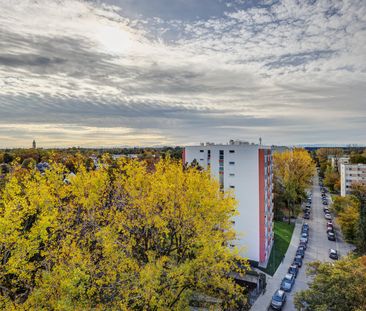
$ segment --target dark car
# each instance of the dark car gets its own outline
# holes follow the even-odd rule
[[[277,310],[281,310],[284,305],[286,301],[286,293],[282,290],[280,289],[276,291],[272,297],[271,306],[272,308]]]
[[[337,250],[331,249],[329,251],[329,256],[331,259],[338,260],[339,258]]]
[[[299,269],[297,265],[291,265],[288,270],[288,273],[290,273],[294,275],[296,279]]]
[[[305,252],[305,248],[303,246],[299,246],[296,252],[296,255],[300,255],[303,259],[304,258]]]
[[[299,246],[303,246],[306,251],[307,245],[307,243],[302,241],[300,241]]]
[[[303,218],[307,220],[311,219],[310,218],[310,213],[304,213],[304,214]]]
[[[289,292],[291,291],[293,286],[295,282],[295,276],[293,274],[287,273],[289,274],[286,274],[281,283],[281,289],[287,292]]]
[[[300,269],[302,266],[302,257],[300,255],[296,255],[294,259],[293,264],[297,265]]]
[[[327,233],[328,239],[328,240],[332,241],[336,241],[336,238],[334,232],[329,232]]]

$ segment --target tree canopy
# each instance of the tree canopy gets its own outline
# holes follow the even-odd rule
[[[237,250],[229,248],[229,242],[236,237],[230,220],[236,212],[236,202],[230,194],[221,192],[218,183],[211,179],[208,172],[201,172],[193,168],[183,170],[181,162],[174,162],[169,159],[159,161],[153,170],[148,170],[145,162],[120,159],[115,167],[104,165],[98,170],[87,170],[82,163],[77,164],[77,173],[71,177],[63,164],[51,163],[51,168],[42,175],[36,170],[17,167],[7,176],[7,181],[0,200],[0,309],[14,310],[187,310],[193,295],[199,294],[218,298],[224,308],[238,308],[237,304],[245,303],[243,291],[228,275],[231,271],[242,272],[248,263],[237,256]]]
[[[295,297],[295,305],[298,310],[303,310],[302,306],[306,304],[309,310],[320,311],[325,311],[329,310],[336,311],[361,311],[366,310],[366,256],[356,258],[346,257],[333,263],[328,263],[314,262],[309,265],[308,273],[314,277],[310,285],[309,289],[297,293]]]
[[[349,195],[344,197],[338,196],[334,196],[332,206],[332,211],[337,215],[336,220],[339,224],[341,228],[342,232],[344,236],[347,241],[352,243],[356,243],[358,239],[358,234],[360,218],[360,211],[359,213],[360,204],[359,200],[355,196]]]
[[[275,203],[279,201],[284,201],[288,209],[293,213],[293,203],[300,201],[304,197],[306,189],[310,186],[315,172],[315,165],[309,153],[303,149],[293,149],[295,150],[290,150],[280,153],[275,153],[273,157],[276,196],[275,197]]]

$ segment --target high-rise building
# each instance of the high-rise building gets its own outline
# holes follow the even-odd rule
[[[190,163],[195,159],[202,168],[210,169],[211,175],[219,181],[221,188],[225,190],[229,189],[233,191],[238,202],[238,207],[239,215],[233,219],[235,228],[238,233],[238,239],[232,243],[237,246],[243,256],[258,262],[262,265],[266,265],[268,261],[273,243],[274,234],[273,231],[273,194],[272,151],[270,147],[235,141],[230,141],[228,145],[207,143],[199,146],[194,146],[186,147],[183,152],[183,163]]]
[[[35,149],[36,149],[36,142],[34,139],[32,143],[32,148]]]
[[[357,183],[361,183],[366,184],[366,164],[341,164],[340,169],[341,192],[341,197],[351,193],[352,188],[352,184]]]

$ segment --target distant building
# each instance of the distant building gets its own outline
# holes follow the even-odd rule
[[[341,197],[351,193],[353,183],[362,183],[366,184],[366,164],[341,164],[340,169],[341,192]]]
[[[34,139],[32,143],[32,148],[35,149],[36,149],[36,142]]]
[[[333,156],[330,158],[331,162],[331,166],[333,169],[337,169],[338,172],[340,172],[342,163],[343,164],[349,164],[350,160],[350,158],[348,157],[339,157]]]
[[[233,191],[238,202],[238,210],[240,214],[233,219],[235,228],[239,235],[238,240],[232,242],[241,250],[241,255],[250,259],[256,261],[265,266],[268,261],[273,243],[274,236],[273,229],[273,207],[272,152],[271,147],[246,143],[247,142],[231,141],[228,145],[208,143],[197,146],[186,147],[183,152],[183,163],[190,163],[196,160],[200,166],[206,169],[210,167],[211,174],[218,180],[222,188],[226,190],[229,189]]]

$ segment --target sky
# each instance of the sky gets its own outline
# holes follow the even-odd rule
[[[224,142],[235,139],[257,142],[261,136],[264,144],[366,143],[366,0],[261,0],[101,0],[97,1],[63,0],[0,0],[0,147],[30,147],[34,138],[39,147],[85,147],[191,145],[201,142]]]

